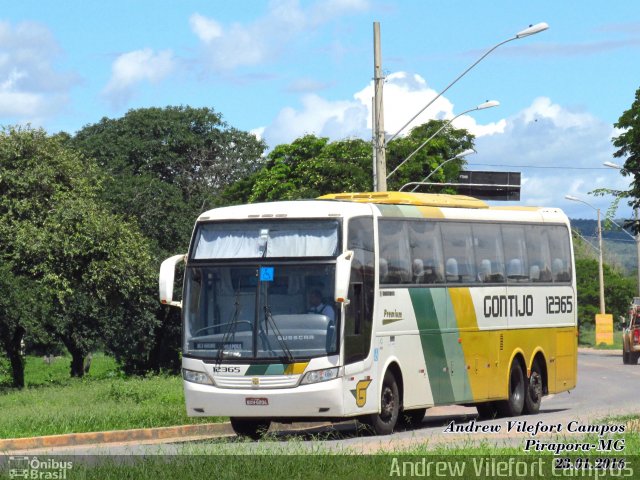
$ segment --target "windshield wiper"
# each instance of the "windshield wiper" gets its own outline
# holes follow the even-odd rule
[[[279,330],[271,313],[270,307],[268,305],[264,305],[265,321],[267,328],[267,335],[268,333],[268,326],[270,321],[272,326],[277,340],[280,345],[283,352],[284,352],[289,363],[294,363],[294,358],[284,339]]]
[[[222,338],[216,354],[216,360],[219,364],[224,356],[224,348],[225,344],[231,339],[231,340],[235,339],[236,327],[237,329],[240,308],[239,295],[239,284],[238,286],[235,298],[235,307],[232,319],[229,323],[229,326]]]

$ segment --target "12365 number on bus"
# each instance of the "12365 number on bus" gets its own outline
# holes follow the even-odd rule
[[[556,314],[573,313],[573,300],[572,296],[546,296],[546,314]]]

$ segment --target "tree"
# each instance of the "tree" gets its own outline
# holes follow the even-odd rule
[[[436,169],[440,164],[465,150],[472,148],[474,136],[464,129],[456,129],[443,120],[431,120],[426,123],[412,129],[408,135],[389,142],[387,160],[387,169],[389,174],[426,141],[443,127],[442,131],[435,136],[408,161],[397,170],[388,180],[388,190],[398,190],[406,183],[420,181]],[[464,164],[463,159],[448,162],[444,167],[434,173],[428,181],[441,183],[448,181],[456,182],[459,171]],[[429,191],[429,187],[421,187],[417,191]]]
[[[278,200],[289,200],[303,198],[314,198],[323,194],[342,191],[366,191],[371,189],[371,145],[360,139],[345,140],[329,143],[328,138],[320,138],[313,135],[306,135],[289,144],[278,145],[268,156],[265,168],[257,173],[247,201],[252,202]]]
[[[42,293],[37,284],[26,277],[15,276],[9,264],[1,264],[0,269],[0,327],[0,345],[10,363],[12,378],[12,387],[21,388],[25,386],[23,353],[25,341],[29,332],[34,338],[41,328],[36,320],[46,314],[46,303],[39,297]]]
[[[8,308],[5,318],[14,323],[13,332],[24,335],[32,325],[25,321],[29,316],[20,310],[28,303],[37,303],[47,309],[47,315],[39,315],[39,325],[48,330],[66,346],[72,356],[71,375],[82,376],[84,359],[91,350],[99,346],[115,349],[123,331],[143,332],[153,330],[155,323],[144,311],[140,300],[155,284],[149,244],[134,225],[111,213],[99,201],[102,178],[94,163],[65,146],[66,140],[61,136],[50,137],[42,130],[12,128],[0,134],[0,259],[4,266],[6,282],[10,283],[14,292],[31,290],[23,288],[34,281],[44,294],[38,302],[29,300],[22,293]],[[140,342],[148,341],[150,335],[142,335]],[[147,346],[142,352],[150,352]]]
[[[631,196],[629,204],[636,209],[640,208],[640,87],[635,94],[635,99],[630,108],[623,113],[614,125],[617,129],[624,130],[621,134],[613,138],[613,145],[618,148],[614,153],[614,157],[619,158],[626,158],[622,172],[625,175],[633,175],[630,192],[623,192]],[[635,232],[640,231],[640,226],[635,221]]]
[[[115,119],[103,118],[100,122],[85,126],[68,143],[96,161],[109,175],[100,198],[110,205],[112,212],[136,223],[146,238],[153,242],[152,263],[156,274],[163,259],[170,255],[186,251],[195,220],[201,212],[218,204],[220,192],[233,183],[251,177],[263,164],[264,143],[251,134],[231,127],[222,121],[222,117],[210,108],[168,107],[131,110],[123,117]],[[155,305],[149,309],[156,319],[146,368],[179,368],[179,357],[181,329],[179,313],[174,309],[160,306],[157,301],[157,295],[154,291],[144,302]],[[134,369],[144,368],[139,363]]]
[[[167,107],[131,110],[123,117],[116,119],[103,118],[100,122],[85,126],[70,140],[71,144],[93,159],[110,174],[111,179],[104,190],[104,198],[112,204],[115,212],[124,214],[136,220],[147,237],[154,239],[166,254],[185,248],[196,216],[214,203],[216,195],[224,188],[236,181],[250,175],[261,167],[264,143],[251,134],[228,126],[216,112],[209,108]]]
[[[334,142],[311,135],[306,135],[288,144],[278,145],[269,153],[265,167],[248,180],[234,185],[222,193],[221,198],[232,203],[311,198],[329,193],[363,191],[372,191],[372,148],[369,142],[359,139],[348,139]],[[389,178],[389,190],[396,190],[408,182],[421,180],[434,170],[444,161],[473,146],[473,136],[463,129],[457,129],[447,126]],[[389,173],[431,136],[444,126],[444,121],[432,120],[413,129],[408,136],[392,140],[388,146],[387,166]],[[448,163],[429,180],[442,182],[456,179],[464,160],[456,160]]]

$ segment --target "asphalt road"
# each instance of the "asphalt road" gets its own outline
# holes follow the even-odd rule
[[[477,422],[481,427],[500,426],[500,432],[452,433],[445,432],[445,428],[452,420],[459,424],[468,424],[476,418],[476,409],[465,407],[438,407],[430,409],[420,427],[396,432],[391,436],[377,437],[357,428],[355,422],[346,422],[334,425],[301,426],[297,425],[274,425],[268,439],[257,442],[242,442],[231,436],[205,440],[174,443],[89,445],[27,452],[33,454],[98,455],[138,455],[204,453],[252,454],[261,453],[302,453],[319,450],[345,451],[357,453],[370,453],[427,444],[431,445],[465,443],[483,441],[496,445],[520,445],[529,437],[527,433],[507,432],[508,421],[527,421],[530,425],[541,421],[547,425],[563,425],[563,438],[575,435],[566,432],[569,422],[576,421],[583,425],[596,425],[601,418],[640,412],[640,365],[623,365],[620,353],[616,352],[580,350],[578,358],[578,385],[573,391],[544,397],[539,415]]]

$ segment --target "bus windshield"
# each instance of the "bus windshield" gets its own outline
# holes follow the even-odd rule
[[[189,356],[211,359],[264,359],[273,357],[289,361],[296,359],[317,357],[336,353],[339,312],[332,298],[335,272],[335,264],[314,262],[292,265],[280,262],[275,264],[202,266],[192,266],[187,269],[185,295],[184,353]]]

